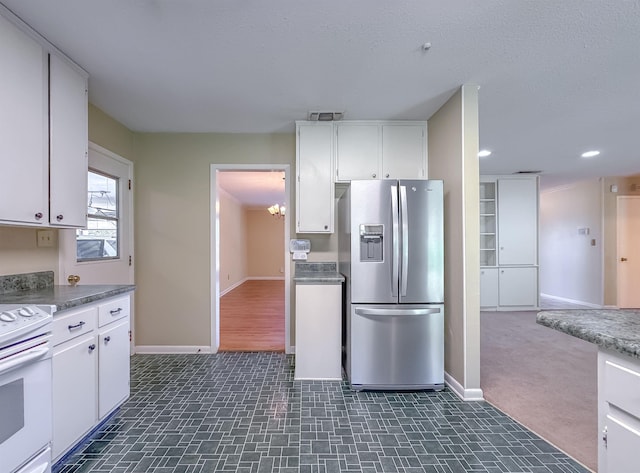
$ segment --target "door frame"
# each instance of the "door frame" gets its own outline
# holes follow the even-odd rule
[[[284,217],[284,253],[285,305],[285,353],[292,354],[294,350],[291,341],[290,312],[290,263],[287,257],[289,253],[290,225],[290,217],[291,213],[290,196],[291,166],[287,164],[211,164],[210,169],[210,290],[211,351],[217,354],[220,344],[220,269],[219,265],[220,257],[220,231],[219,212],[220,208],[219,189],[217,175],[219,171],[283,171],[285,175],[285,204],[287,211]]]
[[[616,307],[620,309],[620,282],[621,278],[620,263],[621,252],[620,243],[620,233],[621,228],[620,203],[621,200],[627,200],[640,203],[640,196],[636,195],[618,195],[616,198]]]

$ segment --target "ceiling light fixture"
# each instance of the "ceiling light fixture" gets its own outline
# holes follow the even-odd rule
[[[485,149],[478,151],[478,157],[482,158],[487,157],[493,153],[489,150]]]
[[[588,151],[581,154],[581,157],[585,158],[589,158],[597,156],[600,154],[600,151],[596,150],[590,150],[592,151]]]
[[[286,211],[286,207],[285,206],[281,206],[277,203],[267,208],[269,213],[273,216],[278,217],[284,217]]]

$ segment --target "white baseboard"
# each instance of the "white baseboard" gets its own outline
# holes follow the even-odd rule
[[[148,346],[135,346],[135,354],[191,354],[200,353],[202,354],[213,353],[211,346],[172,346],[166,345],[152,346],[146,345]]]
[[[557,296],[541,293],[540,296],[559,301],[575,304],[582,305],[593,308],[602,308],[603,306],[596,304],[578,300]]]
[[[230,292],[241,285],[248,280],[245,278],[241,280],[232,285],[224,290],[220,292],[220,298],[229,292]]]
[[[295,347],[294,345],[290,345],[285,348],[285,354],[295,354]]]
[[[282,280],[286,279],[282,276],[270,276],[266,277],[247,277],[246,280]]]
[[[482,389],[466,389],[454,378],[450,374],[445,371],[445,383],[458,397],[464,401],[484,401],[484,398]]]

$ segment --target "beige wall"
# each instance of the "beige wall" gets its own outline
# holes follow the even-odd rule
[[[245,218],[247,226],[246,253],[247,258],[248,276],[257,278],[266,277],[284,277],[284,219],[274,217],[267,212],[265,208],[245,208]]]
[[[471,396],[481,395],[480,382],[479,277],[479,168],[477,155],[478,151],[478,103],[477,86],[464,86],[428,120],[429,136],[428,146],[429,164],[429,178],[444,180],[445,200],[445,369]]]
[[[135,161],[135,156],[134,147],[135,137],[134,133],[92,104],[89,104],[89,140],[130,161]]]
[[[603,264],[604,270],[604,304],[608,306],[616,306],[617,302],[617,217],[617,196],[622,195],[640,195],[640,174],[630,176],[605,178],[603,185],[603,203],[604,223],[603,228],[604,236],[604,260]],[[617,192],[611,192],[611,185],[617,185]],[[632,188],[636,183],[638,191]]]
[[[44,271],[54,271],[57,278],[58,262],[58,255],[57,230],[52,230],[54,237],[54,246],[50,248],[37,248],[37,229],[31,228],[4,227],[0,225],[0,275],[5,275],[26,273]]]
[[[220,211],[219,215],[220,223],[220,241],[219,245],[220,259],[220,293],[222,294],[229,289],[245,280],[248,276],[247,255],[247,227],[246,218],[242,204],[224,190],[220,189],[219,194]]]
[[[210,311],[211,299],[210,250],[210,164],[290,164],[293,171],[295,160],[295,134],[144,134],[136,134],[135,146],[136,200],[136,217],[135,238],[137,258],[136,273],[137,345],[209,346],[211,329]],[[290,208],[291,214],[295,216],[295,208]]]

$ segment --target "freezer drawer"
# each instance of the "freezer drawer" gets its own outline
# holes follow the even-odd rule
[[[438,390],[444,388],[444,306],[435,304],[406,306],[358,305],[353,304],[351,308],[349,329],[349,343],[347,359],[349,378],[352,388],[358,390],[364,389],[399,390],[433,389]]]

